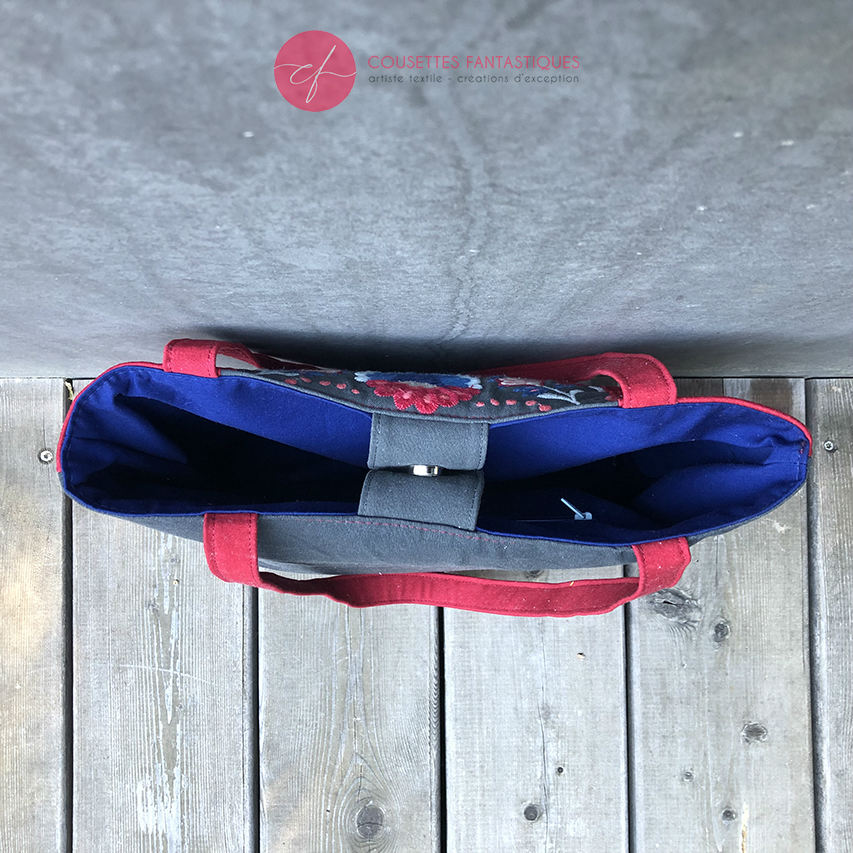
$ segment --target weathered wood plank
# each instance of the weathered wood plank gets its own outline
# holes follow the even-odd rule
[[[438,850],[440,840],[439,747],[440,738],[436,609],[411,605],[355,610],[322,598],[298,599],[269,592],[259,593],[260,638],[261,836],[261,850],[273,852],[340,853],[346,851],[425,853]]]
[[[777,851],[814,850],[806,583],[806,494],[803,490],[773,512],[724,536],[705,540],[693,547],[693,561],[675,590],[664,591],[629,605],[629,673],[632,767],[632,836],[636,852],[656,850]],[[803,418],[805,388],[800,380],[768,379],[685,382],[681,394],[736,396],[756,401]]]
[[[475,851],[580,851],[612,853],[627,849],[626,742],[623,615],[621,609],[602,616],[563,619],[496,616],[445,610],[446,782],[448,850],[452,853]],[[621,576],[622,566],[585,571],[577,576]],[[565,573],[546,572],[535,579],[540,582],[566,580]]]
[[[809,486],[812,623],[816,790],[819,846],[821,850],[845,853],[853,851],[853,638],[853,460],[853,379],[829,379],[807,381],[808,424],[814,435],[814,450]]]
[[[73,657],[74,663],[73,848],[80,853],[95,851],[253,851],[256,807],[253,799],[255,767],[250,728],[255,717],[252,659],[245,646],[252,629],[252,591],[216,580],[206,567],[201,546],[124,521],[73,505]]]
[[[66,735],[63,715],[65,610],[64,603],[64,500],[52,461],[63,417],[65,392],[61,379],[4,380],[0,380],[0,611],[0,801],[0,849],[7,851],[64,851],[66,847]]]

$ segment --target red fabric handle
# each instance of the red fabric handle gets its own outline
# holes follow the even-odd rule
[[[625,408],[674,404],[677,398],[676,386],[669,372],[659,360],[648,354],[609,353],[545,362],[502,367],[476,372],[483,376],[504,375],[535,379],[548,379],[566,382],[584,382],[598,375],[609,376],[619,384],[622,394],[620,405]],[[220,375],[216,362],[218,355],[230,356],[260,368],[307,367],[312,366],[282,360],[252,351],[240,343],[209,340],[177,339],[168,343],[164,350],[163,369],[167,371],[214,378]]]
[[[210,570],[220,579],[296,595],[321,595],[354,607],[401,603],[416,603],[496,614],[527,616],[573,616],[605,613],[635,598],[676,584],[690,561],[687,539],[681,538],[633,546],[639,568],[639,577],[590,579],[550,584],[488,579],[441,573],[410,573],[343,575],[334,577],[297,580],[259,572],[257,550],[257,515],[253,513],[211,514],[204,518],[204,548]]]
[[[268,355],[256,353],[239,343],[209,340],[177,339],[169,342],[165,347],[162,365],[165,371],[214,378],[220,375],[216,362],[218,355],[231,357],[248,363],[259,368],[278,368],[294,365]]]
[[[510,366],[477,371],[481,375],[503,375],[523,378],[556,380],[572,383],[584,382],[598,375],[608,376],[616,380],[622,391],[621,406],[625,408],[674,404],[678,398],[675,383],[667,368],[657,359],[650,355],[609,352],[597,355],[572,358],[554,361]]]

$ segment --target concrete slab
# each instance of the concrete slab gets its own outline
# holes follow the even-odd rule
[[[680,375],[837,375],[853,373],[852,325],[853,35],[849,9],[828,0],[737,5],[698,2],[478,2],[449,6],[366,3],[276,4],[86,2],[4,2],[0,42],[0,284],[5,320],[0,349],[0,375],[90,375],[119,360],[158,359],[163,342],[175,336],[227,337],[320,363],[463,367],[615,349],[651,351]],[[302,112],[285,101],[274,86],[272,67],[279,47],[297,31],[326,28],[344,39],[355,56],[359,76],[347,100],[325,113]],[[470,82],[450,73],[440,82],[370,83],[369,55],[578,55],[578,83]]]

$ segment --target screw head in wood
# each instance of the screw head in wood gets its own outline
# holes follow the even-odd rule
[[[526,820],[531,821],[536,821],[541,816],[542,812],[541,807],[536,804],[529,804],[524,809],[523,814]]]
[[[830,440],[823,441],[823,446],[824,450],[831,453],[836,451],[837,447],[834,441]]]
[[[53,452],[49,449],[46,448],[39,451],[38,457],[39,461],[44,464],[48,464],[52,462],[54,458]]]
[[[743,728],[741,733],[744,740],[748,743],[765,742],[768,738],[768,731],[766,727],[760,723],[756,722],[748,722]]]

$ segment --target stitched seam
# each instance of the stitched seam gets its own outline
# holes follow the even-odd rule
[[[215,516],[211,518],[210,527],[210,555],[209,559],[211,571],[220,579],[225,580],[219,570],[216,540],[217,520]]]
[[[487,424],[482,424],[483,428],[480,429],[480,444],[477,469],[483,469],[485,462],[487,453],[488,437],[489,428]]]
[[[637,587],[635,591],[635,597],[639,597],[646,589],[647,581],[647,575],[645,570],[646,562],[646,550],[642,544],[631,547],[634,551],[637,558],[639,576],[637,579]]]
[[[609,374],[622,386],[623,395],[623,402],[626,402],[626,407],[635,407],[634,392],[634,387],[628,376],[621,370],[622,359],[616,359],[616,369],[611,370]]]
[[[378,451],[381,441],[385,436],[384,430],[393,430],[393,421],[386,420],[395,416],[379,411],[374,411],[372,417],[371,434],[369,447],[368,468],[385,467]],[[471,455],[473,455],[474,468],[465,468],[461,470],[479,470],[484,466],[487,453],[488,437],[488,422],[472,421],[478,427],[473,445],[473,453],[465,452],[466,461],[470,465]],[[466,449],[472,446],[465,436],[462,440],[463,445]],[[432,421],[440,424],[449,422],[443,421]],[[432,464],[432,460],[426,460],[426,464]],[[413,419],[412,415],[403,417]],[[393,457],[390,464],[395,464]],[[336,398],[324,398],[320,399],[331,399],[336,400]],[[448,466],[455,468],[455,464]]]
[[[250,521],[249,523],[253,532],[250,543],[250,573],[252,577],[252,585],[261,588],[264,582],[261,577],[258,555],[258,518],[257,514],[249,514]]]
[[[637,386],[630,380],[629,375],[624,372],[625,365],[634,363],[634,359],[629,356],[621,355],[617,356],[611,355],[609,360],[614,363],[615,370],[604,371],[605,375],[609,375],[623,386],[623,401],[627,404],[624,408],[636,407],[634,397]],[[674,384],[662,365],[648,357],[641,362],[646,370],[651,370],[655,377],[663,382],[666,392],[666,400],[657,404],[665,405],[675,402]]]
[[[523,583],[493,579],[442,574],[437,577],[432,573],[425,573],[423,578],[427,583],[435,582],[462,589],[468,586],[478,585],[493,589],[518,589],[553,594],[560,598],[564,596],[571,598],[570,590],[582,583],[599,584],[624,584],[630,578],[620,578],[586,579],[574,582],[566,582],[558,584]],[[484,612],[501,613],[537,613],[541,612],[598,613],[609,612],[631,598],[618,598],[614,604],[610,602],[585,607],[581,605],[561,602],[547,610],[538,607],[502,605],[484,605],[489,609]],[[434,603],[436,598],[443,594],[440,589],[437,594],[428,593],[420,596],[410,595],[378,599],[370,597],[368,606],[378,606],[396,603]],[[333,598],[338,594],[334,589],[321,593]],[[296,581],[296,583],[313,583],[310,581]],[[453,598],[452,607],[459,603]],[[306,588],[305,593],[311,594]],[[343,590],[344,597],[347,590]]]
[[[378,450],[382,429],[382,417],[380,413],[373,413],[371,423],[371,434],[369,446],[368,467],[371,468],[378,467],[376,464],[377,460]]]
[[[411,524],[395,522],[373,521],[365,519],[343,519],[312,517],[312,523],[350,524],[364,525],[386,526],[458,537],[473,541],[486,542],[492,541],[488,536],[469,535],[452,531],[438,529]],[[621,546],[613,546],[601,544],[563,543],[580,547],[608,548],[614,550],[621,550]]]
[[[624,363],[624,359],[617,357],[615,360],[617,365],[619,365],[619,369],[614,372],[614,378],[623,385],[623,401],[626,396],[630,396],[630,403],[633,407],[634,386],[629,377],[622,371],[621,367]]]
[[[650,363],[654,370],[656,371],[663,381],[667,389],[667,394],[668,398],[672,398],[667,402],[675,402],[676,396],[676,390],[674,382],[671,376],[659,362],[652,360]]]
[[[676,401],[673,391],[673,382],[671,378],[659,363],[650,359],[645,359],[643,363],[646,368],[651,368],[652,372],[658,376],[663,382],[666,387],[667,399],[664,404]],[[633,392],[635,386],[631,383],[627,383]],[[629,361],[624,356],[620,361]]]
[[[217,351],[218,345],[215,341],[214,343],[209,344],[205,352],[205,357],[207,364],[208,376],[219,377],[219,372],[216,363]]]
[[[490,541],[484,537],[469,535],[452,531],[441,530],[412,524],[363,520],[327,519],[329,518],[316,518],[312,520],[318,523],[351,524],[392,527],[454,536],[475,541]]]
[[[504,415],[496,415],[487,420],[475,413],[471,415],[451,412],[447,413],[442,413],[442,417],[448,419],[444,422],[463,421],[469,421],[489,424],[507,421],[514,421],[534,419],[572,411],[596,408],[614,408],[607,403],[587,403],[563,407],[547,412],[532,411],[528,413],[516,413]],[[348,401],[330,396],[326,396],[316,392],[312,393],[309,389],[288,386],[292,389],[314,396],[320,399],[327,399],[362,412],[394,415],[392,413],[369,402],[361,402],[357,405],[351,405]],[[417,415],[417,417],[429,418],[431,416]],[[263,381],[263,377],[251,377]]]
[[[460,587],[482,585],[499,585],[504,588],[524,590],[528,589],[558,592],[567,589],[590,589],[601,585],[614,586],[625,586],[637,578],[621,577],[602,578],[596,579],[586,578],[556,583],[525,582],[496,578],[486,578],[470,575],[461,575],[444,572],[401,572],[403,573],[359,575],[352,574],[302,580],[290,578],[283,578],[300,584],[311,585],[316,584],[325,586],[327,581],[353,582],[353,579],[358,578],[357,584],[369,584],[396,578],[417,578],[421,580],[444,582]]]
[[[646,561],[649,556],[649,547],[651,543],[642,543],[633,547],[638,558],[638,566],[641,570],[641,574],[638,584],[637,598],[641,594],[645,594],[659,590],[664,587],[651,588],[648,586],[649,582],[647,574],[642,570]],[[683,536],[675,540],[675,544],[677,548],[677,557],[682,563],[689,562],[690,555],[689,546]]]
[[[191,375],[200,375],[206,377],[217,377],[220,375],[216,364],[216,351],[218,346],[218,342],[212,342],[200,351],[206,365],[206,372],[201,374],[188,374]],[[185,369],[182,370],[180,365],[176,365],[175,358],[177,349],[176,345],[187,339],[179,339],[178,341],[170,342],[166,345],[164,352],[163,367],[168,372],[184,373]],[[190,351],[197,348],[191,346]],[[195,343],[193,340],[189,343]]]
[[[487,424],[527,420],[561,414],[571,411],[597,408],[613,408],[607,400],[560,407],[548,412],[521,412],[501,415],[492,413],[485,419],[482,414],[461,412],[449,408],[436,411],[443,422],[468,421]],[[383,408],[370,398],[356,402],[324,394],[307,388],[292,386],[285,386],[294,391],[336,403],[369,414],[381,414],[391,417],[395,417],[395,411]],[[226,378],[249,378],[278,385],[282,383],[272,378],[247,374],[227,374]],[[398,412],[406,417],[419,418],[429,418],[433,417],[411,412]],[[566,384],[584,386],[584,382],[570,382]]]
[[[166,346],[164,353],[163,365],[166,370],[173,373],[173,356],[174,342],[169,341]]]
[[[626,407],[633,407],[635,392],[638,386],[629,379],[629,375],[624,372],[624,366],[635,363],[634,358],[624,354],[610,355],[609,360],[615,364],[615,370],[604,370],[590,366],[597,363],[595,357],[581,357],[576,360],[576,365],[585,371],[594,369],[599,370],[605,375],[609,375],[623,386],[623,403],[627,395],[631,396]],[[658,361],[649,356],[639,363],[664,385],[667,399],[657,405],[667,405],[675,402],[675,393],[674,384],[669,374]],[[580,381],[588,380],[590,374],[586,373]],[[459,419],[471,418],[471,416],[461,415]],[[640,387],[643,384],[641,375]],[[485,372],[484,376],[490,375]]]
[[[466,528],[471,529],[475,529],[479,505],[482,492],[482,474],[478,471],[474,473],[474,488],[472,492],[471,504],[468,511],[468,515],[465,520]]]
[[[365,477],[363,488],[363,493],[360,501],[359,512],[361,512],[363,507],[364,515],[372,515],[373,513],[370,509],[370,501],[375,479],[374,471],[369,471]]]

